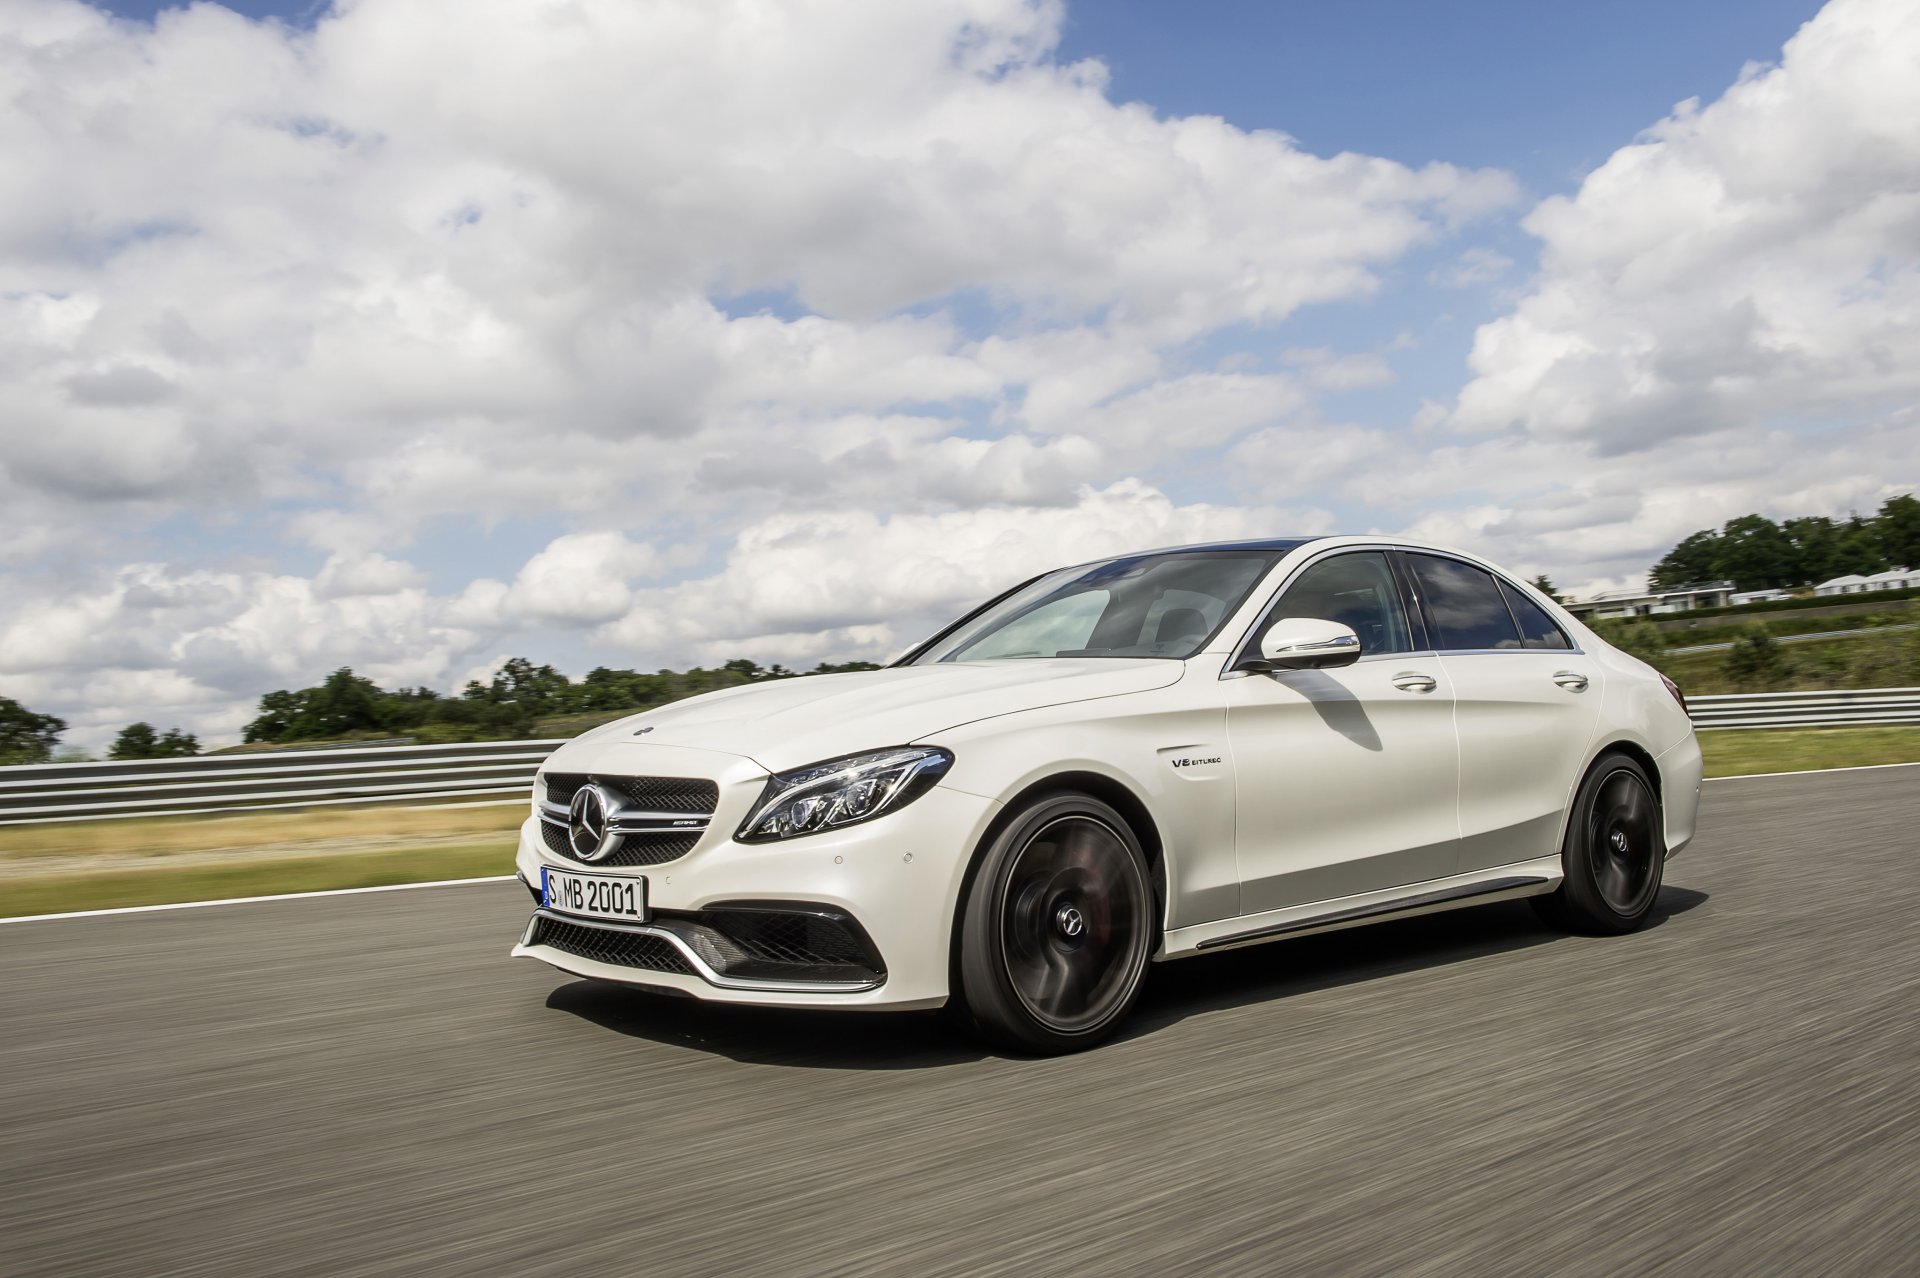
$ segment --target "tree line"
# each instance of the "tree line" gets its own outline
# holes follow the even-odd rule
[[[532,735],[536,719],[555,715],[642,710],[717,689],[768,680],[880,668],[871,662],[822,663],[807,672],[735,658],[714,669],[642,671],[597,667],[576,683],[554,668],[516,656],[487,682],[470,681],[458,695],[447,696],[425,686],[388,690],[343,666],[312,687],[265,693],[244,733],[248,743],[284,743],[321,740],[374,731],[441,741],[514,738]],[[60,735],[69,725],[57,716],[37,713],[13,699],[0,695],[0,765],[54,761]],[[106,757],[127,760],[190,756],[199,753],[198,738],[175,727],[162,732],[144,721],[121,728]]]
[[[0,695],[0,765],[42,763],[54,759],[59,737],[69,725],[57,716],[36,713],[12,698]],[[136,722],[122,729],[106,755],[111,760],[132,760],[190,756],[199,753],[199,743],[195,735],[173,728],[161,733],[148,723]]]
[[[470,681],[458,695],[447,696],[425,686],[387,690],[344,666],[311,688],[269,692],[259,701],[258,714],[244,729],[247,743],[277,743],[326,739],[367,732],[402,734],[434,740],[501,739],[532,735],[535,721],[546,716],[642,710],[718,689],[774,679],[880,668],[869,662],[821,663],[810,671],[795,671],[778,664],[763,668],[749,659],[735,659],[713,669],[663,670],[652,673],[598,666],[577,682],[550,666],[515,656],[488,682]]]
[[[1920,500],[1910,493],[1887,499],[1874,517],[1837,520],[1823,515],[1791,518],[1778,523],[1756,513],[1729,520],[1719,529],[1702,529],[1685,538],[1654,565],[1648,578],[1655,590],[1669,590],[1727,580],[1743,591],[1811,585],[1847,574],[1869,575],[1890,569],[1920,566]]]

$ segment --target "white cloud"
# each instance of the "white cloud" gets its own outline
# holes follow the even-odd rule
[[[1466,249],[1445,267],[1435,271],[1432,276],[1433,281],[1447,287],[1466,288],[1491,283],[1503,277],[1514,265],[1511,258],[1495,250],[1481,246]]]
[[[1470,358],[1475,377],[1460,395],[1455,421],[1472,430],[1518,429],[1623,453],[1671,436],[1750,427],[1791,416],[1832,417],[1887,411],[1920,393],[1920,73],[1920,9],[1905,0],[1833,0],[1788,43],[1778,66],[1752,68],[1709,107],[1689,100],[1590,175],[1575,196],[1547,199],[1524,222],[1543,242],[1541,273],[1513,313],[1480,329]]]

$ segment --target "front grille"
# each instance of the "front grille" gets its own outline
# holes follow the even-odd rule
[[[684,975],[694,975],[692,967],[671,942],[652,935],[582,925],[537,915],[529,945],[550,947],[572,955],[611,965]]]
[[[625,797],[626,802],[644,811],[710,815],[718,805],[718,786],[713,781],[694,778],[652,777],[626,777],[596,774],[546,773],[543,779],[549,803],[566,806],[578,790],[590,780]],[[702,831],[668,831],[627,836],[609,856],[588,864],[608,866],[650,866],[666,863],[687,854],[698,842]],[[542,837],[549,851],[576,861],[564,822],[542,820]]]
[[[547,773],[544,778],[548,801],[562,805],[569,804],[577,790],[591,780],[626,796],[634,806],[650,811],[665,811],[704,815],[713,813],[718,803],[718,788],[715,782],[706,779],[661,777],[628,777],[594,774]]]

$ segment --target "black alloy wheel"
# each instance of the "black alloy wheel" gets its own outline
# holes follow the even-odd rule
[[[1034,1052],[1059,1053],[1090,1047],[1110,1034],[1137,1000],[1157,935],[1155,898],[1144,852],[1127,822],[1109,806],[1084,794],[1057,794],[1033,802],[1004,827],[985,852],[962,914],[958,977],[965,1006],[981,1034],[1003,1045]]]
[[[1644,766],[1626,755],[1603,756],[1583,782],[1577,793],[1562,852],[1565,880],[1551,896],[1532,898],[1545,919],[1571,931],[1618,935],[1638,928],[1648,915],[1661,887],[1666,851],[1660,805]]]

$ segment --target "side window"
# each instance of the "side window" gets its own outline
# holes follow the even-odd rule
[[[1310,566],[1289,586],[1272,609],[1263,627],[1278,619],[1292,617],[1315,618],[1343,623],[1353,629],[1360,639],[1362,655],[1412,651],[1406,612],[1385,553],[1376,551],[1363,551],[1333,556]]]
[[[1520,591],[1504,580],[1499,582],[1506,601],[1519,628],[1523,647],[1530,649],[1570,649],[1572,645],[1565,634],[1546,612]]]
[[[1519,649],[1522,645],[1521,637],[1495,578],[1487,572],[1458,561],[1411,552],[1405,557],[1411,568],[1436,648],[1443,650]]]

